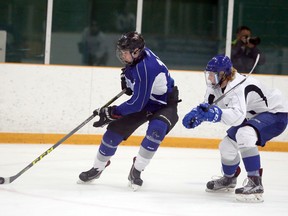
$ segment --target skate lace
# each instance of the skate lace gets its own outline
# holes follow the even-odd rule
[[[212,181],[216,182],[215,183],[215,184],[220,185],[226,185],[229,181],[229,179],[228,178],[224,176],[219,176],[215,175],[211,177]]]
[[[213,180],[218,180],[222,178],[224,178],[224,176],[214,175],[210,178]]]
[[[243,187],[253,187],[258,186],[249,178],[245,178],[242,184]]]
[[[220,180],[217,182],[221,181],[219,182],[223,182],[228,178],[224,176],[226,175],[225,174],[222,168],[221,167],[221,172],[222,176],[218,175],[213,175],[211,178],[211,180],[215,180],[213,181],[218,180]]]

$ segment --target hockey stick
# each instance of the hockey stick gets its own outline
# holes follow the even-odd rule
[[[66,140],[80,129],[89,122],[96,116],[98,115],[98,111],[103,108],[108,106],[111,104],[123,95],[126,91],[126,89],[123,89],[123,90],[109,101],[99,109],[96,109],[93,113],[93,114],[77,127],[68,134],[61,139],[55,144],[43,153],[17,174],[13,176],[9,177],[0,177],[0,184],[7,184],[11,183],[15,180],[25,172],[33,166],[52,151]]]

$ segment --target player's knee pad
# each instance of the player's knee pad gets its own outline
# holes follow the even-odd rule
[[[168,127],[168,125],[164,122],[160,120],[156,119],[150,121],[144,140],[142,142],[142,147],[150,151],[156,151],[164,138],[166,134]]]
[[[225,136],[223,140],[221,142],[219,146],[219,148],[221,156],[222,163],[224,163],[228,165],[229,165],[231,161],[231,163],[236,163],[239,159],[237,143],[233,140],[227,136]]]
[[[100,154],[104,155],[105,156],[110,156],[114,155],[117,149],[118,145],[122,142],[123,138],[122,136],[110,130],[107,130],[103,136],[99,150]]]
[[[253,147],[255,147],[256,143],[258,139],[257,134],[254,128],[250,126],[245,126],[238,129],[236,135],[235,134],[236,139],[239,149]]]

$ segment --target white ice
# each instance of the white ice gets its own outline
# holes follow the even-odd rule
[[[138,153],[138,147],[132,147],[120,146],[111,161],[111,165],[103,172],[101,177],[92,184],[88,185],[82,185],[76,184],[80,173],[91,168],[98,146],[92,145],[66,145],[62,144],[10,184],[0,185],[0,216],[7,216],[37,215],[46,216],[80,216],[85,215],[114,216],[202,216],[226,215],[233,216],[244,215],[275,216],[288,215],[288,176],[287,172],[288,160],[288,153],[261,152],[263,172],[263,183],[265,191],[263,203],[240,203],[235,200],[234,193],[211,193],[205,192],[205,183],[215,175],[221,175],[221,167],[218,150],[175,148],[160,147],[157,153],[142,175],[144,182],[143,186],[139,191],[133,192],[128,186],[127,178],[132,162],[132,158]],[[0,177],[8,177],[16,174],[53,145],[7,144],[0,144]],[[241,186],[247,174],[243,171],[238,179],[237,186]],[[241,163],[242,172],[244,169]]]

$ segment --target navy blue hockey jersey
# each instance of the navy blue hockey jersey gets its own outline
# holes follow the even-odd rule
[[[174,80],[170,77],[170,73],[164,63],[149,49],[145,47],[143,58],[135,64],[127,66],[124,71],[127,87],[132,88],[133,94],[129,100],[123,103],[116,107],[115,113],[123,116],[126,115],[144,110],[150,111],[152,112],[156,111],[162,107],[167,104],[167,94],[172,91],[174,84]]]

